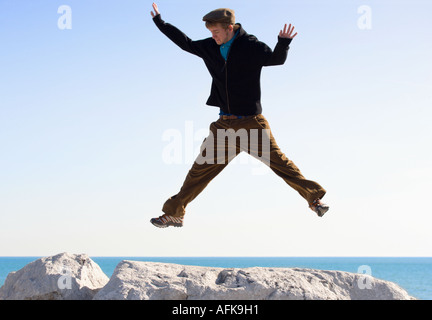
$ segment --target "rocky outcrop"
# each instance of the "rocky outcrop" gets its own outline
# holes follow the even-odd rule
[[[87,255],[76,255],[65,253],[40,259],[27,265],[19,271],[10,273],[0,291],[0,299],[87,300],[253,300],[321,300],[325,299],[338,300],[348,299],[355,300],[397,300],[414,299],[403,289],[394,283],[377,279],[368,275],[345,272],[295,268],[272,268],[256,267],[239,269],[235,268],[227,269],[151,262],[123,261],[119,263],[110,279],[101,270]]]
[[[63,253],[54,256],[42,258],[34,261],[30,263],[18,271],[9,273],[4,284],[0,289],[0,300],[91,300],[96,293],[110,280],[96,263],[85,254],[73,254]]]
[[[377,279],[367,275],[336,271],[328,271],[294,268],[268,268],[258,267],[239,269],[229,269],[179,265],[175,264],[131,261],[122,261],[116,268],[108,284],[95,295],[94,299],[135,300],[141,299],[212,300],[316,300],[329,299],[374,300],[391,300],[412,299],[407,292],[394,283]]]

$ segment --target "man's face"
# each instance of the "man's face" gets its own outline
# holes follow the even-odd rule
[[[228,29],[223,28],[220,24],[216,24],[215,26],[212,26],[208,28],[211,33],[212,33],[212,37],[216,42],[218,45],[222,45],[224,43],[228,42],[230,39],[230,29],[232,32],[232,26],[229,26]]]

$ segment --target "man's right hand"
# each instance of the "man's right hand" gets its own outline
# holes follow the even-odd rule
[[[158,7],[156,3],[153,3],[152,6],[154,10],[154,13],[152,10],[151,13],[152,18],[153,18],[161,13],[159,12]]]

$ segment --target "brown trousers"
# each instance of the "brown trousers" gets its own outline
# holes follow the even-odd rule
[[[263,115],[258,115],[240,119],[228,120],[220,119],[210,125],[210,133],[201,146],[201,151],[187,175],[179,193],[168,199],[163,206],[162,211],[166,214],[178,217],[184,217],[186,206],[202,192],[212,179],[218,175],[236,155],[243,151],[247,152],[266,164],[290,186],[295,189],[310,205],[314,200],[323,198],[326,192],[318,183],[305,179],[296,165],[283,154],[277,144],[271,132],[269,124]]]

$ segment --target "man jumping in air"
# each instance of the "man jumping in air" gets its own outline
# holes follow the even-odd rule
[[[291,24],[280,31],[277,44],[273,51],[269,47],[254,36],[247,33],[239,23],[235,23],[235,15],[233,10],[224,8],[215,10],[204,16],[205,25],[213,37],[197,41],[193,41],[177,28],[162,19],[157,5],[153,3],[152,18],[159,30],[182,49],[203,59],[212,79],[211,93],[206,105],[220,107],[219,119],[210,125],[210,136],[203,141],[201,152],[188,173],[179,193],[168,199],[162,207],[164,214],[149,221],[157,227],[164,228],[169,226],[182,227],[186,206],[200,194],[212,179],[216,177],[239,152],[246,151],[268,165],[271,169],[306,200],[310,208],[321,218],[330,207],[320,201],[326,192],[319,184],[304,177],[296,165],[281,152],[271,132],[269,124],[262,114],[260,80],[261,71],[263,66],[283,65],[286,60],[290,43],[297,34]],[[246,143],[239,143],[237,137],[230,139],[229,134],[238,133],[245,138]]]

